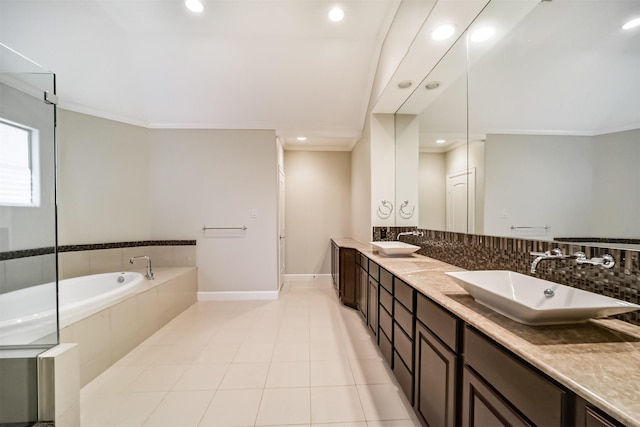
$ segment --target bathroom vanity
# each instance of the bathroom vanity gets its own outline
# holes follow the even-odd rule
[[[592,320],[584,324],[532,327],[511,320],[479,304],[445,273],[462,269],[421,255],[403,257],[385,257],[373,252],[371,246],[351,239],[332,239],[333,253],[356,251],[354,257],[337,257],[336,270],[351,271],[352,282],[341,282],[339,296],[354,294],[355,305],[396,377],[397,382],[425,426],[590,426],[640,426],[640,328],[614,319]]]

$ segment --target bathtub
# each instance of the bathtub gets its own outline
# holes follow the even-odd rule
[[[56,296],[55,281],[0,295],[0,345],[49,344],[57,344],[56,330],[57,332],[55,304]],[[110,306],[145,287],[145,279],[141,273],[131,272],[98,274],[59,281],[59,319],[61,328]]]

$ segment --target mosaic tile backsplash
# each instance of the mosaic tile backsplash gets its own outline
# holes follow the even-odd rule
[[[431,257],[468,270],[509,270],[530,275],[531,264],[534,258],[529,252],[542,252],[559,248],[566,254],[572,254],[578,251],[584,252],[588,258],[611,254],[614,258],[617,264],[610,269],[589,265],[579,265],[573,260],[544,260],[538,265],[535,277],[630,302],[640,305],[640,251],[615,248],[607,248],[605,244],[594,246],[568,242],[555,242],[503,237],[495,237],[440,231],[419,229],[424,232],[424,237],[408,236],[400,237],[404,242],[421,246],[419,254]],[[396,240],[397,233],[416,230],[416,227],[373,227],[373,240]],[[640,311],[614,316],[624,321],[640,326]]]

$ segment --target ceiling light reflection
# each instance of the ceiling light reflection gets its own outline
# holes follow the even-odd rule
[[[479,43],[488,40],[494,36],[496,31],[493,27],[482,27],[473,32],[470,38],[472,42]]]
[[[636,18],[634,19],[629,21],[625,23],[622,27],[622,29],[626,30],[634,28],[638,26],[640,26],[640,18]]]
[[[441,25],[434,30],[431,35],[432,39],[438,41],[445,40],[451,37],[455,32],[455,26],[449,24]]]
[[[345,15],[343,10],[339,7],[335,7],[330,10],[330,11],[328,15],[330,20],[334,22],[338,22],[342,21]]]
[[[204,8],[204,7],[203,3],[199,0],[185,0],[185,4],[187,8],[191,11],[195,13],[199,13],[203,12]]]

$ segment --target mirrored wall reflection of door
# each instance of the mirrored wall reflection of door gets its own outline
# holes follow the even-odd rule
[[[466,233],[474,233],[474,226],[475,220],[474,216],[475,208],[475,189],[476,185],[475,170],[474,168],[448,175],[446,185],[447,189],[446,194],[446,231]]]

